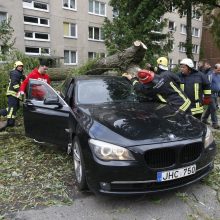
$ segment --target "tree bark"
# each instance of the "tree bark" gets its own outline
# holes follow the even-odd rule
[[[88,75],[96,75],[103,74],[107,70],[114,69],[118,69],[123,72],[127,72],[133,74],[136,72],[139,67],[139,65],[143,59],[144,58],[147,47],[140,41],[135,41],[132,46],[128,48],[121,52],[119,52],[111,56],[106,57],[99,60],[92,66],[91,70],[86,73]]]
[[[142,42],[137,40],[138,41],[133,42],[133,45],[123,51],[117,53],[111,56],[106,57],[99,60],[90,66],[90,70],[85,73],[87,75],[99,75],[104,73],[110,70],[112,70],[116,69],[122,71],[120,72],[125,72],[129,73],[133,75],[140,69],[139,65],[143,59],[145,55],[147,48]],[[70,72],[74,74],[74,69],[72,68],[50,68],[48,72],[52,81],[57,81],[64,80]]]

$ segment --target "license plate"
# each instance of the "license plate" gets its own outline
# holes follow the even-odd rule
[[[172,180],[177,179],[191,175],[196,173],[196,165],[192,165],[190,166],[178,169],[166,171],[161,172],[157,172],[157,182],[169,181]]]

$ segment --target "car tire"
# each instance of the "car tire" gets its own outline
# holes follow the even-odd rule
[[[73,140],[73,154],[74,170],[76,172],[74,172],[77,185],[79,190],[82,191],[88,189],[86,180],[85,169],[84,161],[83,159],[81,147],[80,143],[77,137],[76,136]]]

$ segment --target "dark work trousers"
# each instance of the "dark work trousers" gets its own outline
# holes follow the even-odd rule
[[[5,109],[1,109],[0,111],[0,115],[5,116],[7,116],[7,126],[14,126],[15,122],[15,118],[17,111],[19,107],[19,99],[13,96],[8,96],[8,107]]]
[[[211,97],[211,102],[208,106],[207,109],[203,115],[202,120],[202,121],[207,122],[209,116],[211,115],[212,126],[213,125],[218,125],[218,119],[216,113],[218,103],[217,100],[218,96],[216,94],[212,94]]]

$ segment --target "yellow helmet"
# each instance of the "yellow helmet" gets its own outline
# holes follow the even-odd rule
[[[157,63],[159,68],[164,70],[168,70],[168,59],[165,57],[160,57],[157,59]]]
[[[16,61],[14,65],[15,70],[18,66],[23,66],[23,63],[20,61]]]

